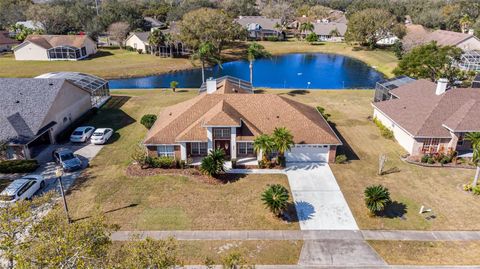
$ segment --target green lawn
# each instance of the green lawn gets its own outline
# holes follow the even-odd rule
[[[67,198],[73,219],[87,217],[98,208],[106,213],[109,221],[120,225],[122,230],[165,230],[186,229],[190,230],[261,229],[298,229],[298,223],[287,223],[275,217],[265,208],[260,199],[262,191],[270,184],[281,184],[288,187],[287,177],[283,175],[254,175],[242,176],[235,182],[218,185],[212,185],[180,176],[171,176],[163,175],[147,177],[128,177],[124,172],[131,161],[130,157],[136,144],[142,140],[147,131],[139,122],[141,116],[147,113],[157,113],[166,106],[191,98],[196,95],[197,91],[181,91],[174,94],[170,91],[157,91],[131,91],[131,97],[116,96],[88,123],[96,127],[112,126],[118,132],[113,138],[113,143],[106,145],[91,163],[91,167],[84,173],[84,177]]]
[[[114,78],[143,76],[170,72],[198,67],[193,65],[190,59],[180,58],[163,58],[157,57],[147,54],[140,54],[118,49],[100,49],[98,53],[94,56],[85,60],[77,61],[15,61],[13,54],[0,55],[0,77],[33,77],[44,73],[58,71],[72,71],[88,73],[108,79]],[[375,68],[379,71],[390,77],[398,61],[392,52],[381,50],[368,51],[364,50],[355,51],[352,46],[342,43],[324,43],[321,45],[312,45],[303,41],[287,41],[285,42],[260,42],[273,54],[277,54],[311,52],[320,52],[341,54],[356,58]],[[223,54],[225,61],[230,61],[245,57],[245,53],[246,43],[238,42],[225,50]]]
[[[423,241],[370,241],[368,242],[387,263],[393,265],[434,265],[438,266],[459,265],[476,265],[480,264],[480,257],[477,252],[480,248],[480,241],[437,241],[433,242]]]
[[[349,164],[342,165],[332,164],[332,169],[359,226],[363,229],[407,229],[430,230],[480,230],[480,198],[462,191],[462,184],[469,182],[474,177],[475,170],[420,167],[404,163],[399,158],[406,152],[395,142],[381,137],[378,128],[368,119],[373,110],[370,104],[373,97],[373,90],[340,90],[338,91],[312,91],[306,94],[294,94],[291,98],[315,106],[319,105],[326,108],[326,112],[332,114],[331,118],[339,132],[346,140],[356,156]],[[369,217],[363,199],[363,192],[366,187],[374,184],[382,184],[389,188],[395,206],[390,208],[390,212],[398,216],[403,210],[407,212],[401,217]],[[400,171],[382,176],[377,176],[378,160],[381,154],[387,154],[388,158],[386,169]],[[431,214],[419,215],[419,210],[422,205],[433,210]],[[273,91],[277,93],[287,93],[284,91]],[[353,153],[349,153],[350,158],[354,158]],[[432,216],[429,220],[425,219]]]

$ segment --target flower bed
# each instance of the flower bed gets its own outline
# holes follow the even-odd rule
[[[444,168],[453,168],[472,169],[476,169],[476,167],[465,163],[461,163],[459,159],[453,160],[451,162],[447,163],[433,162],[435,163],[422,162],[422,157],[420,156],[409,156],[405,158],[402,159],[408,163],[416,165],[425,167]]]

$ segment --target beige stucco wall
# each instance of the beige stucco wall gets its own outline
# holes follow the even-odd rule
[[[396,141],[406,150],[409,154],[414,155],[416,154],[416,149],[417,147],[416,142],[413,137],[404,130],[399,126],[397,125],[384,114],[380,111],[374,107],[374,111],[373,116],[382,122],[382,124],[391,130],[392,130]]]
[[[15,50],[14,53],[16,61],[17,60],[44,60],[44,61],[48,60],[47,51],[47,50],[39,46],[32,43],[28,42],[20,48]]]
[[[141,40],[135,35],[131,35],[125,42],[125,45],[137,49],[137,50],[140,49],[145,53],[147,52],[145,43]]]
[[[53,139],[57,135],[74,121],[80,117],[92,108],[90,95],[88,92],[81,89],[66,81],[63,86],[48,113],[42,125],[42,127],[53,121],[58,122],[52,129],[52,133]]]
[[[84,45],[85,45],[87,53],[87,55],[91,55],[96,53],[97,51],[97,46],[95,42],[91,39],[90,38],[86,38],[85,41]]]
[[[457,45],[457,47],[461,48],[463,50],[480,50],[480,41],[473,36],[472,37]]]

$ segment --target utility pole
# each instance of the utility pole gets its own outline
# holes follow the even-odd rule
[[[59,184],[61,193],[63,200],[64,208],[66,215],[68,223],[70,223],[72,222],[70,218],[68,208],[63,185],[62,181],[63,171],[61,167],[57,168],[56,173],[57,180]]]

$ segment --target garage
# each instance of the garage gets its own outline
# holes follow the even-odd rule
[[[286,153],[286,161],[289,162],[328,162],[329,146],[327,145],[296,145],[291,148],[291,151]]]

